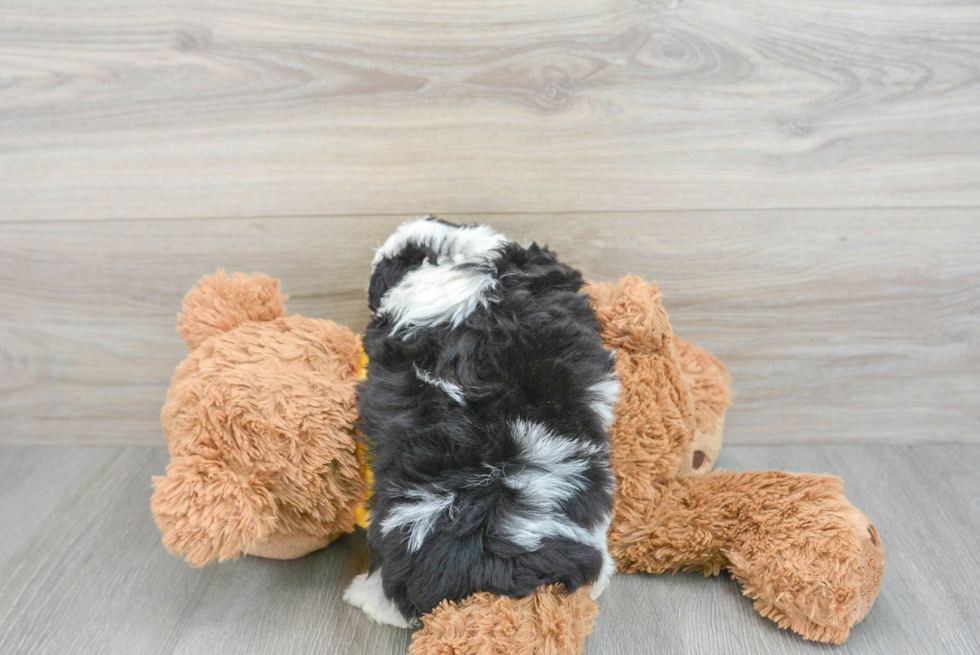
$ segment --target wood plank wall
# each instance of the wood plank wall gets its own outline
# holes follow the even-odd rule
[[[432,212],[452,220],[490,222],[517,238],[546,242],[596,280],[612,280],[629,271],[657,280],[676,330],[724,358],[735,376],[736,404],[729,416],[727,443],[980,442],[980,5],[954,1],[606,0],[363,2],[98,2],[7,0],[0,8],[0,442],[160,444],[158,412],[174,366],[185,353],[173,327],[181,296],[199,276],[218,267],[281,276],[293,310],[363,328],[370,250],[405,218]]]

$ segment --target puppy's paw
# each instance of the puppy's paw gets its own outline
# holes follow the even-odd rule
[[[404,617],[393,602],[384,594],[380,568],[373,573],[357,575],[345,591],[343,597],[346,602],[362,610],[372,621],[401,628],[413,628],[413,623]]]

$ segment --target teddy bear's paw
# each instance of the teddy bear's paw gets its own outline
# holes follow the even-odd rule
[[[540,588],[528,597],[517,599],[496,596],[485,592],[475,594],[458,603],[445,601],[423,617],[423,628],[414,634],[409,655],[581,655],[584,651],[584,639],[591,633],[599,606],[590,596],[590,587],[583,587],[570,595],[561,585],[548,585]]]
[[[826,485],[822,492],[814,490],[813,507],[807,507],[807,499],[803,498],[787,512],[796,515],[783,517],[783,523],[768,535],[754,534],[751,544],[728,553],[733,575],[743,586],[743,593],[754,600],[754,607],[764,616],[810,640],[840,644],[846,640],[852,627],[864,618],[876,599],[882,578],[885,556],[880,536],[866,516],[847,501],[837,479],[830,476],[807,476],[812,486]]]
[[[275,533],[261,540],[256,541],[246,550],[245,554],[258,557],[282,560],[295,559],[327,546],[339,535],[340,531],[334,531],[326,534],[283,534]]]
[[[374,622],[401,628],[413,628],[413,622],[403,616],[395,604],[384,593],[382,586],[381,568],[371,573],[357,575],[345,591],[343,597],[344,601],[360,609]]]

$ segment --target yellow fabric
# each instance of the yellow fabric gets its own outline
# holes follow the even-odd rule
[[[366,490],[365,503],[356,508],[354,512],[355,525],[366,530],[370,523],[370,513],[366,506],[366,501],[372,496],[373,482],[373,474],[370,467],[369,459],[367,448],[363,442],[359,442],[357,448],[358,457],[363,464],[363,472],[366,483]],[[359,362],[361,367],[357,376],[361,379],[367,379],[367,373],[368,357],[362,348]]]
[[[358,378],[363,379],[367,379],[367,368],[369,359],[364,351],[362,345],[360,353]]]

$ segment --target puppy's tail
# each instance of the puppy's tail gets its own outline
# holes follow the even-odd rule
[[[444,601],[422,618],[423,627],[414,634],[409,655],[434,655],[451,652],[457,655],[481,655],[487,653],[547,653],[551,655],[581,655],[584,651],[584,640],[592,632],[598,609],[598,603],[591,598],[590,587],[584,586],[569,594],[562,585],[545,585],[523,598],[500,597],[486,592],[477,593],[459,602]]]

